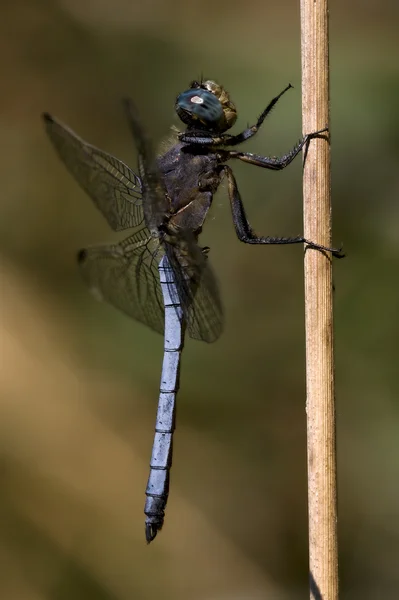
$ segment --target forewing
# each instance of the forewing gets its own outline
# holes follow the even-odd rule
[[[138,161],[139,173],[142,183],[142,189],[144,201],[143,207],[146,225],[151,231],[156,232],[163,224],[165,220],[165,216],[169,214],[170,208],[163,182],[160,175],[157,163],[150,140],[142,126],[135,106],[131,99],[125,99],[124,104],[127,118],[138,152]]]
[[[43,117],[48,135],[57,152],[69,171],[94,202],[105,217],[112,228],[117,231],[142,225],[144,219],[143,214],[141,186],[141,181],[126,164],[111,155],[98,149],[82,140],[70,129],[46,113]]]
[[[158,263],[163,253],[158,241],[151,237],[147,229],[143,228],[118,244],[88,248],[79,252],[79,262],[84,279],[95,296],[106,301],[130,316],[162,334],[164,330],[164,310],[161,290],[159,280]]]
[[[223,311],[216,279],[206,253],[199,247],[191,236],[185,236],[184,240],[180,239],[179,246],[166,245],[165,250],[174,273],[175,282],[177,286],[180,300],[188,332],[191,338],[211,343],[218,339],[223,329]]]

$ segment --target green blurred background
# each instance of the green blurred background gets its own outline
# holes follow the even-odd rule
[[[43,130],[40,115],[45,109],[66,122],[84,138],[135,166],[135,152],[121,108],[120,97],[132,95],[154,140],[161,141],[177,121],[173,109],[175,96],[202,73],[225,84],[239,109],[238,132],[290,81],[296,88],[282,99],[259,135],[246,146],[247,150],[274,156],[288,151],[301,135],[299,4],[293,0],[248,2],[101,0],[17,0],[1,2],[0,41],[1,81],[1,188],[0,217],[2,354],[0,420],[1,467],[0,598],[6,600],[149,600],[153,598],[207,600],[287,600],[308,597],[303,275],[302,247],[249,247],[236,241],[225,188],[217,194],[201,242],[212,247],[211,258],[219,280],[227,318],[224,336],[213,346],[187,340],[184,354],[171,491],[165,527],[153,544],[145,546],[143,508],[162,357],[162,338],[92,298],[80,279],[74,259],[78,248],[115,239],[107,224],[58,160]],[[398,2],[331,2],[331,82],[334,245],[344,244],[348,259],[334,263],[338,440],[340,570],[342,599],[399,598],[399,331],[398,320],[399,298],[399,119]],[[301,159],[279,174],[241,164],[233,165],[252,225],[261,234],[296,235],[302,232]]]

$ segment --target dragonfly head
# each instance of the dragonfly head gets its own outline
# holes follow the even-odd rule
[[[175,109],[180,119],[188,126],[192,128],[221,133],[232,127],[237,119],[237,112],[235,106],[231,101],[228,93],[222,86],[211,80],[201,82],[193,81],[190,86],[190,88],[179,95],[176,100]]]

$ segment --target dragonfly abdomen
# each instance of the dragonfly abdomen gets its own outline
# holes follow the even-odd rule
[[[148,543],[154,539],[158,531],[162,528],[169,489],[169,471],[172,463],[173,435],[175,424],[175,416],[176,398],[179,386],[179,373],[180,359],[184,338],[183,314],[176,286],[174,280],[174,274],[166,255],[161,260],[159,266],[160,282],[164,299],[165,313],[165,334],[164,355],[154,440],[150,466],[150,473],[146,490],[146,501],[144,511],[147,517],[145,525],[146,537]]]

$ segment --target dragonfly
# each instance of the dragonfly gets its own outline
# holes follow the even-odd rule
[[[198,239],[215,194],[222,180],[226,179],[234,226],[239,241],[251,244],[300,244],[342,258],[341,249],[329,248],[301,237],[274,237],[257,235],[249,224],[233,171],[225,162],[234,159],[271,170],[281,170],[287,167],[311,139],[322,134],[326,129],[305,135],[289,152],[281,157],[269,157],[231,149],[255,135],[274,106],[291,85],[271,100],[254,124],[235,135],[225,133],[236,123],[237,111],[226,89],[211,79],[192,82],[187,90],[178,95],[175,102],[176,113],[185,126],[183,131],[175,130],[167,147],[160,156],[155,153],[132,100],[125,99],[124,108],[138,153],[137,173],[116,157],[84,141],[68,127],[48,113],[43,114],[45,129],[59,157],[84,191],[89,195],[114,231],[132,230],[129,236],[119,243],[85,248],[78,253],[78,262],[84,279],[94,294],[164,336],[164,354],[154,440],[145,503],[145,536],[149,544],[163,527],[166,505],[168,500],[176,401],[179,384],[180,359],[186,332],[194,339],[211,343],[218,339],[223,329],[223,310],[216,278],[209,260],[209,247],[200,247]]]

